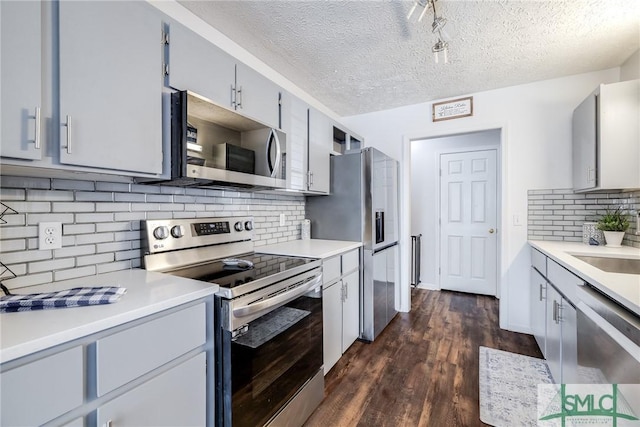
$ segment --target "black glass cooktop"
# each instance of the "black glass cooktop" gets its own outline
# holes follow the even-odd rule
[[[221,287],[228,288],[233,288],[249,282],[266,278],[277,273],[283,272],[315,261],[314,259],[255,253],[249,253],[247,254],[236,255],[232,257],[253,262],[253,268],[244,268],[225,265],[221,260],[216,260],[206,263],[174,270],[168,273],[178,276],[217,284]]]

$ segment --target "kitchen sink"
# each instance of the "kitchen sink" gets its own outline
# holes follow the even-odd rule
[[[601,270],[608,272],[630,274],[640,274],[640,259],[621,258],[617,258],[593,256],[584,256],[572,255],[575,257]]]

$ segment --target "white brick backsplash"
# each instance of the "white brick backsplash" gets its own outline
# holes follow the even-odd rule
[[[114,253],[106,253],[102,254],[93,255],[77,257],[76,260],[76,265],[79,267],[89,265],[99,264],[106,263],[114,261],[115,255]]]
[[[557,190],[528,190],[528,235],[531,240],[551,240],[582,241],[582,224],[587,221],[594,222],[608,209],[613,209],[620,207],[627,212],[640,210],[640,192],[620,193],[621,192],[576,194],[569,189],[561,189]],[[630,215],[630,227],[623,240],[623,244],[640,248],[640,236],[635,236],[635,222]]]
[[[26,239],[17,239],[15,240],[0,240],[0,253],[12,252],[19,251],[26,249]]]
[[[53,273],[54,277],[54,281],[60,281],[75,278],[88,276],[96,274],[96,266],[86,266],[72,269],[57,271]]]
[[[27,190],[26,199],[28,201],[74,201],[74,193],[70,191],[46,190],[32,189]]]
[[[53,179],[51,182],[51,189],[57,189],[78,190],[91,191],[95,190],[95,183],[91,181],[70,180],[60,179]]]
[[[110,242],[114,241],[114,233],[93,233],[95,234],[81,235],[76,236],[76,244],[80,245],[87,244],[99,243]]]
[[[87,214],[79,213],[75,215],[75,223],[89,223],[108,222],[112,222],[114,219],[114,213],[95,213]]]
[[[67,224],[63,225],[63,234],[66,235],[85,234],[90,233],[94,233],[96,230],[96,225],[87,223],[85,224]]]
[[[75,192],[75,201],[83,201],[106,202],[112,202],[114,197],[113,193],[101,192]]]
[[[64,258],[62,259],[51,260],[39,262],[33,262],[28,264],[28,269],[29,273],[38,273],[42,272],[59,270],[74,267],[75,263],[75,258]]]
[[[20,238],[37,237],[38,233],[38,227],[33,226],[15,227],[0,226],[0,239],[5,240]],[[0,257],[0,262],[2,259]]]
[[[6,281],[10,289],[100,273],[141,267],[141,221],[148,219],[219,217],[224,216],[253,216],[255,225],[254,244],[258,246],[300,238],[300,222],[305,216],[305,200],[303,196],[255,193],[228,189],[206,189],[105,182],[6,176],[1,178],[0,199],[20,214],[5,215],[8,224],[0,225],[0,261],[12,267],[20,277]],[[38,251],[37,224],[45,221],[63,223],[63,248],[52,251]],[[545,200],[543,191],[540,200],[546,203],[540,207],[550,215],[554,209],[561,209],[562,205],[555,206],[552,200]],[[286,225],[280,228],[278,213],[287,213]]]

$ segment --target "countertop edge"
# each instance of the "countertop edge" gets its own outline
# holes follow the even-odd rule
[[[600,279],[593,274],[595,271],[599,276],[606,275],[610,280],[614,280],[620,276],[630,276],[617,273],[603,272],[596,268],[574,257],[571,253],[584,253],[589,255],[589,252],[576,247],[576,251],[572,249],[566,250],[548,248],[549,243],[545,241],[536,241],[528,240],[530,246],[543,253],[566,269],[606,295],[628,310],[640,316],[640,306],[614,290]],[[640,287],[640,275],[638,278],[638,284]],[[606,254],[610,256],[615,254]],[[564,257],[572,257],[567,259]],[[629,247],[632,250],[636,249]],[[558,242],[553,243],[558,244]]]
[[[363,246],[361,242],[349,241],[343,241],[316,239],[310,239],[308,240],[295,240],[276,244],[257,247],[255,249],[256,252],[287,256],[295,256],[324,259],[330,258]]]

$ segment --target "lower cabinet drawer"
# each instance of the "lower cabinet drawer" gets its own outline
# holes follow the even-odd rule
[[[213,319],[207,319],[205,303],[196,305],[98,340],[96,344],[97,384],[97,395],[101,396],[205,343],[206,339],[206,322],[213,322]]]
[[[54,355],[38,360],[8,371],[0,373],[0,426],[27,426],[40,425],[65,413],[83,404],[84,390],[84,364],[82,347],[78,346]]]
[[[206,426],[206,360],[205,353],[202,353],[165,372],[134,389],[106,403],[97,409],[97,426],[134,426],[138,427],[179,426]]]
[[[357,249],[342,255],[342,274],[346,274],[354,270],[359,268],[360,262],[359,250]]]
[[[578,303],[576,291],[578,286],[584,285],[584,280],[575,275],[554,261],[549,259],[547,263],[547,279],[570,301],[575,305]]]
[[[323,268],[323,282],[328,283],[337,279],[341,276],[341,259],[340,255],[335,257],[324,260],[322,264]]]

